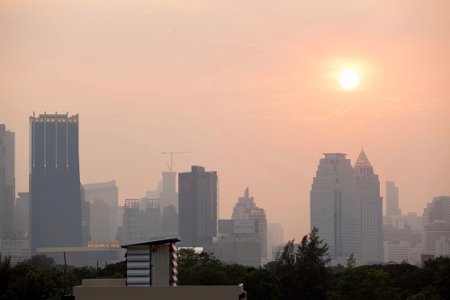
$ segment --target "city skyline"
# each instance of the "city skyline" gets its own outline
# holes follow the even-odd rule
[[[33,113],[80,113],[80,162],[82,183],[116,180],[121,204],[127,198],[139,198],[158,181],[169,159],[160,152],[191,152],[174,157],[174,170],[182,172],[194,165],[203,165],[218,172],[220,178],[219,199],[220,217],[230,215],[235,199],[245,186],[251,186],[255,199],[267,211],[269,222],[283,223],[286,238],[295,237],[297,241],[309,230],[309,185],[322,152],[347,152],[349,157],[356,158],[363,144],[382,181],[394,181],[400,190],[402,211],[420,213],[433,196],[450,195],[450,141],[449,102],[450,46],[450,2],[444,0],[399,2],[386,0],[346,1],[271,1],[236,3],[200,1],[117,1],[114,6],[99,0],[62,4],[55,0],[44,0],[39,2],[6,0],[0,2],[0,65],[0,121],[16,134],[16,192],[28,191],[29,147],[29,128],[26,118]],[[343,88],[338,79],[345,68],[353,68],[359,73],[359,85],[351,89]]]

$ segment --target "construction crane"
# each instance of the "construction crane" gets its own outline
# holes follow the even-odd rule
[[[174,171],[173,170],[173,155],[176,154],[183,154],[192,153],[188,151],[181,151],[179,152],[161,152],[162,155],[170,155],[170,166],[168,166],[170,172]]]

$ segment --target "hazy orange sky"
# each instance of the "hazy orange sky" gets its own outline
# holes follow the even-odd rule
[[[309,191],[319,160],[324,152],[345,152],[354,162],[362,146],[381,180],[383,193],[385,180],[394,180],[400,188],[400,204],[403,211],[416,211],[420,213],[433,196],[450,194],[450,1],[444,0],[262,1],[136,1],[25,1],[2,0],[0,4],[0,122],[16,133],[16,170],[17,192],[28,190],[29,116],[34,112],[80,114],[80,159],[82,184],[116,179],[121,199],[141,197],[155,187],[168,161],[161,151],[192,151],[174,158],[176,171],[187,171],[193,163],[219,172],[220,216],[229,219],[234,204],[247,185],[258,206],[265,208],[270,222],[281,223],[285,229],[285,237],[298,239],[309,230]],[[355,68],[361,75],[361,85],[355,91],[344,91],[337,83],[338,72],[346,67]]]

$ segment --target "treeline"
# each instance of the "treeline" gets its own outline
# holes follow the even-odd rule
[[[235,285],[243,283],[249,299],[404,299],[450,299],[450,258],[439,258],[429,261],[421,268],[407,264],[389,265],[376,265],[356,267],[353,259],[350,257],[346,266],[330,267],[327,255],[327,247],[319,238],[315,229],[310,234],[304,237],[299,245],[295,246],[293,241],[288,242],[276,260],[261,268],[224,264],[208,253],[197,254],[193,250],[183,249],[179,251],[179,285]],[[58,265],[50,258],[40,255],[13,266],[7,257],[0,257],[0,299],[61,299],[61,296],[71,292],[71,286],[80,285],[82,279],[93,278],[124,278],[126,273],[125,261],[102,268],[82,268],[68,267],[65,274],[64,267]]]

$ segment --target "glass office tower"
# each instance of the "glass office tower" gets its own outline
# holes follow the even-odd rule
[[[30,194],[31,216],[31,246],[32,254],[36,254],[36,249],[43,247],[59,247],[82,246],[80,177],[78,147],[78,127],[79,121],[78,114],[70,117],[66,114],[42,114],[37,117],[30,117]]]

